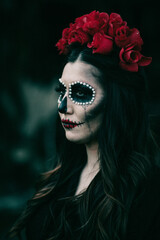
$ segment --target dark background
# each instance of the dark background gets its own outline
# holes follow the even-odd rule
[[[106,0],[81,0],[79,1],[71,0],[3,0],[0,3],[0,16],[2,16],[1,36],[0,41],[1,69],[0,73],[1,77],[0,98],[0,159],[1,163],[0,168],[0,240],[17,218],[24,206],[27,200],[31,197],[34,192],[34,186],[40,173],[48,170],[52,163],[55,144],[54,140],[57,97],[54,91],[56,81],[61,73],[61,64],[62,60],[57,51],[54,45],[61,36],[61,32],[71,22],[76,18],[93,10],[105,11],[109,13],[114,12],[120,13],[123,19],[127,21],[129,26],[138,28],[144,41],[142,53],[147,56],[153,56],[153,63],[147,68],[149,84],[149,91],[150,113],[153,119],[152,124],[158,140],[160,133],[159,125],[160,121],[160,77],[159,38],[160,34],[159,21],[159,8],[155,1],[136,0],[132,1]]]

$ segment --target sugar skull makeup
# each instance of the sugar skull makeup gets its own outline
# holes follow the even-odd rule
[[[58,110],[62,125],[65,131],[65,134],[67,139],[76,143],[86,143],[92,141],[95,137],[99,128],[102,123],[103,110],[104,102],[104,90],[100,83],[99,79],[100,73],[95,67],[89,64],[79,61],[72,63],[67,63],[64,68],[61,79],[59,79],[59,87],[55,90],[60,93],[58,100]]]
[[[92,86],[87,83],[78,81],[76,81],[69,84],[68,96],[73,103],[79,105],[91,105],[93,102],[95,98],[95,90]],[[66,85],[61,81],[63,80],[59,79],[60,83],[60,85],[57,91],[60,92],[60,97],[59,95],[58,101],[59,105],[61,103],[63,98],[66,93]]]

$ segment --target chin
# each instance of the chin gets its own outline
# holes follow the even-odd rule
[[[66,136],[67,140],[68,140],[74,143],[79,144],[86,144],[92,141],[92,140],[91,136],[80,136],[80,134],[73,134],[70,132],[66,132]]]
[[[71,137],[66,135],[67,140],[69,140],[71,142],[78,144],[85,144],[85,140],[83,138],[77,137],[78,138],[74,137]]]

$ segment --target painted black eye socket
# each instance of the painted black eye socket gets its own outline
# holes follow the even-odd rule
[[[66,87],[64,87],[64,85],[60,83],[59,84],[55,89],[55,91],[59,93],[59,100],[61,101],[63,98],[66,92]]]
[[[63,84],[59,83],[59,84],[55,89],[55,91],[61,93],[65,93],[66,92],[66,88]]]
[[[79,102],[85,103],[91,101],[93,94],[93,93],[92,89],[85,85],[78,83],[77,83],[71,86],[71,99],[72,97],[74,101]]]

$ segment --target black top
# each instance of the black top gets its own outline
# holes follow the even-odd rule
[[[127,236],[125,240],[160,240],[160,168],[157,167],[154,171],[152,175],[147,181],[147,187],[145,191],[133,202],[129,216],[128,223],[127,232]],[[26,230],[26,234],[27,240],[47,240],[45,233],[43,231],[43,227],[47,225],[47,233],[53,233],[56,220],[52,214],[53,214],[51,210],[53,205],[52,205],[51,201],[48,201],[39,207],[29,223],[28,224]],[[72,212],[72,219],[70,219],[70,223],[73,228],[77,227],[79,223],[78,219],[77,208],[76,204],[68,205],[67,209],[68,213]],[[62,200],[59,205],[56,206],[56,210],[59,212],[62,211],[63,207],[66,203],[66,200]],[[84,235],[82,239],[77,231],[72,239],[79,240],[84,240]],[[71,239],[65,236],[62,236],[61,239]],[[77,178],[74,184],[77,186]]]

